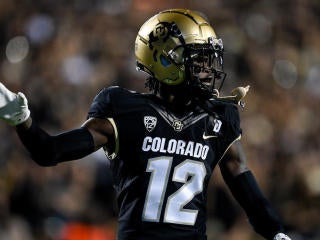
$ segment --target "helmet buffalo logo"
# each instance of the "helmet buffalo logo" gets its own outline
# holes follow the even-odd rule
[[[149,37],[149,45],[150,49],[153,49],[153,43],[158,41],[161,40],[165,43],[168,38],[169,34],[169,28],[168,30],[169,23],[164,22],[160,22],[154,27],[153,31],[150,32]]]
[[[150,132],[154,129],[157,123],[157,118],[152,116],[144,116],[144,124],[147,130]]]
[[[165,39],[163,38],[167,37],[168,33],[168,29],[166,25],[167,24],[161,23],[159,23],[159,25],[158,23],[153,31],[153,36],[159,39]]]

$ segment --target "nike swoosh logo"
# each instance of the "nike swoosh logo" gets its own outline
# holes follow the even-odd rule
[[[204,131],[203,136],[203,138],[204,140],[217,137],[216,135],[206,135]]]

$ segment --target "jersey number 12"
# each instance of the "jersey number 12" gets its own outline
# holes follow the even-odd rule
[[[172,177],[172,181],[183,183],[183,185],[174,193],[168,197],[164,211],[164,215],[163,222],[188,225],[194,225],[198,214],[198,210],[186,209],[183,207],[192,200],[195,195],[203,191],[203,184],[206,174],[206,170],[204,163],[187,159],[175,167]],[[151,176],[144,206],[142,219],[145,221],[154,222],[159,222],[161,213],[163,206],[166,189],[168,184],[172,161],[172,157],[159,157],[155,158],[149,159],[146,171],[152,173]]]

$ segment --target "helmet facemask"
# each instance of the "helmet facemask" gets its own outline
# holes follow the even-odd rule
[[[218,95],[223,85],[226,75],[223,69],[223,50],[222,41],[216,39],[216,44],[211,43],[205,44],[189,44],[184,47],[184,59],[188,78],[187,80],[192,92],[194,97],[209,99],[214,95]]]
[[[176,64],[185,66],[186,76],[186,80],[181,84],[190,88],[192,96],[202,99],[207,99],[213,97],[213,95],[218,95],[223,85],[226,75],[223,69],[223,48],[222,41],[219,39],[209,40],[209,42],[215,41],[215,43],[196,44],[191,44],[181,45],[172,50],[168,53],[168,57]],[[153,90],[157,94],[159,86],[159,81],[151,77],[146,81],[146,86]]]

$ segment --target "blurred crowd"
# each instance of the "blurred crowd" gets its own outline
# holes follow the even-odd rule
[[[142,23],[157,12],[170,8],[187,8],[200,11],[207,15],[218,36],[222,38],[225,48],[225,70],[228,75],[222,94],[227,94],[236,86],[251,85],[246,101],[245,108],[240,111],[242,121],[243,141],[249,165],[253,171],[263,191],[282,218],[289,235],[294,239],[319,240],[320,236],[320,71],[320,2],[316,0],[233,0],[223,1],[211,0],[183,1],[157,0],[0,0],[0,79],[10,90],[23,92],[28,98],[33,117],[48,133],[55,134],[79,126],[85,121],[88,109],[96,93],[105,86],[117,85],[141,92],[145,92],[144,83],[146,76],[135,69],[134,46],[135,37]],[[107,160],[101,150],[76,162],[67,162],[51,168],[38,167],[29,157],[12,127],[0,123],[0,240],[107,240],[115,239],[117,209]],[[248,223],[246,217],[225,186],[217,169],[214,174],[209,188],[208,209],[208,240],[258,240],[262,238],[255,234]]]

